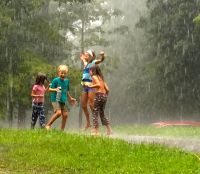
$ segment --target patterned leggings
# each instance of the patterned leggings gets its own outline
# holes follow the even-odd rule
[[[98,128],[99,127],[98,120],[98,113],[100,116],[100,120],[101,118],[102,125],[107,126],[105,125],[109,125],[109,121],[105,116],[104,111],[107,100],[107,94],[100,93],[96,93],[94,100],[93,116],[93,124],[94,128]]]
[[[33,103],[33,104],[32,108],[33,106],[32,117],[31,126],[32,130],[34,128],[37,121],[39,115],[39,119],[41,128],[44,128],[45,126],[45,120],[44,107],[42,103]]]

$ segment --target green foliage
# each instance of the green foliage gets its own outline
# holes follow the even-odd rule
[[[120,11],[116,9],[112,9],[112,13],[110,9],[107,9],[102,6],[102,1],[100,0],[96,0],[94,1],[73,1],[73,3],[69,3],[66,1],[58,1],[60,2],[59,7],[63,8],[64,10],[59,14],[59,18],[62,19],[60,24],[61,28],[65,31],[69,30],[70,31],[80,40],[80,45],[81,49],[90,48],[94,46],[102,46],[106,47],[109,43],[108,39],[106,39],[105,34],[105,30],[102,25],[103,24],[108,21],[111,20],[111,17],[115,17],[121,15],[121,11]],[[91,23],[95,21],[103,22],[102,23],[101,25],[95,26],[95,25]]]
[[[80,83],[82,76],[82,72],[81,70],[77,70],[77,69],[73,67],[69,67],[69,71],[67,76],[70,81],[70,92],[71,96],[75,97],[78,100],[82,91],[82,89]]]
[[[63,43],[64,39],[59,35],[59,27],[51,23],[51,19],[44,12],[44,8],[49,5],[47,0],[34,0],[28,1],[21,0],[17,1],[8,1],[5,3],[0,3],[0,20],[1,18],[0,27],[0,62],[1,72],[2,76],[0,78],[2,82],[0,96],[6,99],[0,103],[1,108],[0,111],[4,117],[8,111],[12,122],[12,108],[23,107],[25,110],[30,108],[30,93],[35,77],[38,72],[43,72],[47,74],[52,70],[52,66],[56,61],[60,61],[64,56],[64,49]],[[7,107],[10,111],[6,110]],[[21,115],[20,113],[19,120]]]
[[[141,173],[145,174],[154,173],[158,173],[167,174],[171,173],[194,174],[199,173],[200,164],[196,156],[192,154],[184,152],[178,149],[169,148],[154,144],[150,145],[142,144],[135,145],[119,140],[113,140],[108,138],[83,136],[83,135],[68,134],[54,131],[50,132],[34,130],[36,131],[26,131],[0,130],[0,156],[1,154],[0,163],[1,161],[0,171],[11,173],[84,173],[82,174],[91,173],[95,173],[99,174],[104,173],[112,174],[117,173],[133,173],[137,174]]]
[[[91,2],[92,1],[94,0],[54,0],[57,1],[60,3],[68,3],[66,2],[75,3],[82,3],[82,4]]]
[[[80,86],[81,72],[75,67],[70,67],[72,60],[71,58],[74,53],[82,51],[79,45],[74,44],[74,42],[67,38],[66,35],[69,31],[77,37],[76,44],[81,38],[81,29],[83,29],[85,36],[82,45],[85,48],[93,46],[108,46],[109,42],[104,36],[105,32],[102,26],[91,28],[91,22],[98,20],[102,20],[102,24],[113,16],[119,15],[121,11],[113,10],[112,12],[102,7],[102,1],[96,1],[52,0],[22,0],[14,1],[9,0],[0,2],[0,61],[1,75],[0,96],[6,100],[0,100],[0,117],[6,117],[12,122],[14,109],[19,113],[15,116],[20,120],[21,115],[28,109],[30,108],[30,91],[35,79],[35,75],[39,72],[45,72],[48,76],[49,80],[52,80],[56,75],[57,65],[65,63],[69,65],[70,69],[68,78],[70,79],[72,92],[77,98],[81,91]],[[76,21],[80,21],[84,22],[84,28],[80,28],[80,25],[75,26]]]
[[[144,58],[139,66],[137,74],[138,78],[137,83],[134,83],[130,89],[132,90],[139,86],[143,90],[142,94],[137,94],[137,98],[141,99],[136,108],[139,110],[143,109],[145,113],[151,113],[155,111],[157,114],[161,113],[164,115],[179,115],[183,116],[189,114],[194,114],[199,112],[199,87],[200,83],[199,78],[200,71],[199,69],[200,63],[199,58],[199,52],[198,48],[200,43],[198,38],[200,37],[199,28],[193,22],[198,21],[198,18],[194,19],[198,15],[200,10],[199,5],[199,1],[194,0],[190,1],[162,0],[158,0],[154,1],[148,0],[147,5],[150,14],[146,17],[142,17],[136,27],[143,28],[145,32],[146,44],[145,48],[148,53]],[[137,101],[133,102],[137,104]],[[142,70],[147,70],[146,72]]]
[[[199,24],[200,22],[200,15],[199,15],[197,16],[193,19],[193,21],[194,23]]]

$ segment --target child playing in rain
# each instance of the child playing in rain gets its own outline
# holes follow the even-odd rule
[[[47,79],[45,74],[39,73],[38,72],[35,83],[32,88],[31,94],[32,100],[32,115],[31,128],[34,129],[36,123],[39,116],[39,119],[41,128],[44,128],[45,126],[45,121],[44,104],[44,99],[45,93],[47,89],[45,88],[44,84]]]
[[[50,87],[49,90],[51,93],[51,99],[54,111],[54,113],[51,117],[49,121],[46,125],[46,129],[49,130],[54,121],[61,116],[62,116],[61,126],[61,130],[64,130],[66,123],[68,115],[66,104],[66,103],[68,100],[69,99],[70,104],[74,105],[76,103],[76,99],[72,98],[69,93],[69,81],[66,77],[66,76],[68,72],[68,67],[65,65],[59,65],[58,70],[58,77],[57,77],[53,79]]]
[[[96,90],[95,93],[94,103],[93,114],[93,126],[92,135],[99,135],[98,114],[100,117],[103,126],[104,125],[106,128],[106,134],[111,136],[112,132],[111,127],[108,118],[105,117],[104,111],[108,96],[109,90],[108,86],[104,80],[103,74],[102,74],[100,69],[99,66],[95,65],[95,66],[90,68],[90,74],[92,78],[92,84],[90,84],[87,86]]]
[[[91,127],[90,123],[89,112],[87,106],[88,102],[90,107],[91,111],[93,111],[94,95],[94,89],[87,86],[92,83],[92,79],[89,72],[90,68],[102,62],[103,62],[104,58],[105,58],[104,53],[103,51],[100,52],[100,56],[97,60],[96,58],[95,60],[96,56],[94,52],[95,51],[89,50],[82,54],[80,56],[81,61],[82,59],[83,65],[84,67],[82,76],[82,80],[81,84],[83,85],[83,91],[81,97],[81,102],[82,108],[84,112],[86,119],[86,124],[84,130],[86,130]]]

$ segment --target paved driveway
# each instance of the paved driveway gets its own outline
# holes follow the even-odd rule
[[[132,143],[140,144],[141,143],[154,143],[166,145],[170,147],[175,147],[182,148],[183,150],[195,152],[200,152],[200,140],[196,139],[178,138],[161,137],[151,136],[146,136],[128,135],[118,134],[114,134],[113,133],[112,138],[116,138],[124,140],[129,142]]]

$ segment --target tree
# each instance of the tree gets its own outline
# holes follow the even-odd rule
[[[44,17],[41,9],[45,0],[41,1],[37,0],[27,1],[19,0],[21,1],[11,1],[1,2],[0,5],[1,10],[0,15],[2,20],[1,27],[1,40],[0,44],[1,52],[1,67],[2,75],[5,75],[0,77],[4,84],[1,90],[1,97],[7,99],[1,103],[2,108],[7,108],[7,118],[12,126],[12,124],[14,109],[18,109],[19,113],[19,122],[23,122],[25,115],[25,110],[29,107],[30,85],[32,81],[32,75],[39,71],[45,71],[49,68],[50,64],[47,62],[54,60],[60,56],[62,52],[61,51],[62,43],[60,42],[62,38],[58,33],[58,29]],[[0,110],[3,116],[6,110],[5,109]],[[6,103],[6,107],[4,106]]]
[[[140,73],[141,77],[139,79],[142,88],[151,88],[151,90],[143,93],[141,104],[144,103],[156,110],[165,115],[178,115],[180,119],[184,119],[184,115],[199,113],[199,78],[198,74],[200,73],[199,68],[199,53],[198,49],[199,45],[199,33],[193,22],[193,18],[198,15],[200,9],[199,6],[199,2],[195,0],[189,1],[181,0],[183,1],[170,0],[166,1],[162,0],[155,0],[157,1],[147,0],[147,6],[149,10],[149,16],[140,19],[140,21],[137,26],[144,29],[147,41],[148,55],[142,62],[141,68],[146,71],[145,75]],[[147,77],[145,81],[142,80],[145,76]],[[152,101],[148,104],[144,101]],[[150,69],[152,73],[150,75],[149,71]],[[136,85],[132,85],[133,89]]]
[[[55,76],[57,62],[70,64],[75,63],[71,67],[69,75],[73,86],[77,87],[76,94],[80,93],[80,87],[78,88],[81,72],[75,67],[77,62],[76,58],[80,56],[76,53],[82,51],[90,46],[95,47],[99,45],[103,46],[107,46],[108,42],[103,36],[105,32],[102,25],[105,21],[110,19],[114,15],[118,15],[117,11],[110,11],[102,6],[101,1],[51,0],[29,0],[31,1],[22,0],[16,1],[10,0],[0,2],[0,17],[1,21],[0,26],[0,50],[1,48],[0,57],[1,78],[2,83],[0,90],[0,96],[6,100],[0,101],[0,108],[1,117],[5,118],[12,124],[14,116],[18,118],[18,124],[22,126],[26,116],[25,111],[30,108],[30,93],[31,87],[34,82],[35,76],[39,71],[46,72],[50,79]],[[93,21],[99,21],[100,25],[93,27]],[[70,40],[69,36],[77,36],[76,40]],[[81,40],[82,37],[82,46],[76,42]],[[82,26],[78,24],[81,21]],[[83,9],[82,13],[79,12]]]

